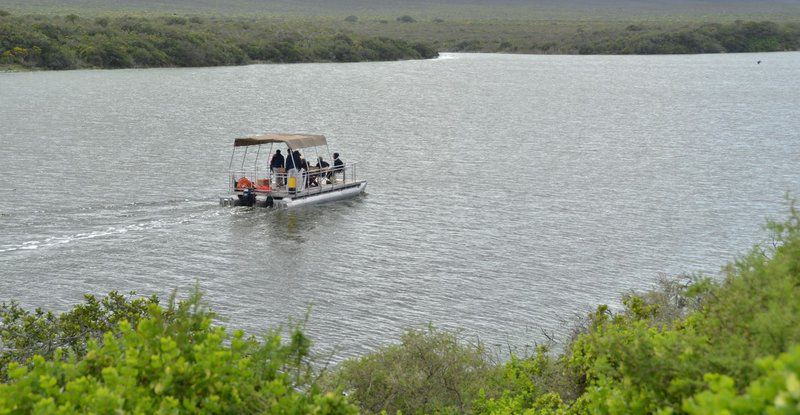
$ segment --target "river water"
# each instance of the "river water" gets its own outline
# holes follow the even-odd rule
[[[333,351],[335,360],[363,353],[397,339],[404,328],[431,324],[462,331],[495,347],[522,346],[567,335],[572,317],[601,303],[618,304],[621,293],[651,288],[660,274],[717,273],[723,265],[767,237],[761,227],[766,218],[786,218],[785,192],[800,193],[800,53],[671,56],[535,56],[448,54],[437,60],[381,63],[268,65],[211,68],[0,73],[0,300],[61,310],[81,301],[83,293],[103,294],[115,290],[167,296],[176,288],[181,296],[199,283],[209,304],[233,326],[255,334],[312,310],[308,328],[320,351]],[[234,137],[263,132],[323,132],[346,162],[359,161],[358,174],[369,181],[368,195],[355,200],[293,211],[219,207]]]

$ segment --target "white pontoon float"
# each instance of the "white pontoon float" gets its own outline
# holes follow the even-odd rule
[[[336,165],[328,149],[326,138],[322,135],[294,134],[265,134],[235,139],[229,167],[228,195],[220,197],[220,204],[226,206],[255,206],[287,208],[351,198],[364,193],[367,184],[365,180],[358,180],[356,173],[356,163],[349,163]],[[284,150],[285,168],[271,168],[272,162],[278,151]],[[296,163],[300,150],[304,151],[306,157],[312,156],[314,161]],[[242,160],[238,170],[234,170],[233,162],[237,153],[241,153]],[[254,159],[251,169],[245,169],[245,165],[250,159]],[[262,146],[268,147],[266,154],[262,154]]]

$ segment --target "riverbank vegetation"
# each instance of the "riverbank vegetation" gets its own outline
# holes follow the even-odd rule
[[[759,246],[726,267],[722,280],[698,276],[665,280],[653,291],[626,295],[618,312],[602,304],[579,325],[559,355],[543,344],[531,353],[513,355],[503,363],[492,358],[481,344],[454,333],[429,327],[409,330],[396,345],[388,345],[322,373],[314,364],[311,344],[299,325],[271,331],[258,339],[219,327],[196,293],[186,301],[161,305],[157,298],[127,298],[114,293],[100,300],[88,295],[86,302],[59,316],[38,310],[29,313],[13,302],[0,308],[0,413],[149,412],[375,414],[379,413],[566,414],[619,414],[797,413],[800,401],[800,215],[793,206],[788,221],[768,224],[774,242]]]
[[[416,17],[406,14],[395,16],[348,16],[341,18],[262,17],[258,18],[185,15],[130,16],[104,15],[85,17],[75,14],[59,15],[18,15],[4,10],[0,15],[0,68],[25,69],[129,68],[237,65],[261,62],[289,63],[306,62],[351,62],[433,58],[443,51],[566,54],[666,54],[785,51],[800,50],[800,20],[766,21],[725,21],[717,23],[659,20],[654,21],[528,20],[456,20]]]
[[[101,17],[86,19],[74,14],[63,16],[14,16],[8,13],[0,18],[0,64],[8,67],[54,69],[175,67],[237,65],[258,62],[296,63],[301,62],[349,62],[431,58],[437,56],[437,51],[424,42],[414,42],[377,36],[362,36],[307,24],[208,19],[195,17],[166,16],[153,18],[139,17]]]

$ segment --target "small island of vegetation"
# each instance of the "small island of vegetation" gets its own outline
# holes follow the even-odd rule
[[[785,414],[799,413],[800,389],[800,216],[793,206],[788,221],[768,224],[774,242],[757,247],[727,267],[722,281],[701,276],[664,280],[655,291],[626,295],[618,312],[602,304],[578,325],[561,354],[544,344],[529,353],[519,350],[503,363],[493,358],[479,342],[468,342],[457,333],[429,328],[408,330],[398,344],[385,346],[368,355],[348,360],[331,370],[321,370],[301,324],[272,330],[259,337],[224,329],[204,305],[197,291],[183,302],[172,298],[163,306],[157,297],[135,298],[112,293],[100,299],[87,294],[85,302],[60,315],[41,310],[27,311],[14,302],[0,305],[0,413],[150,413],[479,414]]]

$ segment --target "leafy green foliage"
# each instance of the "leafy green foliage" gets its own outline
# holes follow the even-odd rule
[[[528,357],[519,357],[513,354],[510,360],[503,366],[502,377],[500,384],[503,391],[501,395],[496,397],[489,397],[484,390],[475,402],[474,407],[474,413],[502,415],[529,414],[555,414],[564,413],[567,408],[563,398],[570,399],[574,397],[574,379],[571,379],[562,359],[553,358],[546,346],[539,346],[533,355]]]
[[[290,341],[284,343],[278,331],[269,332],[262,341],[245,337],[241,330],[229,335],[223,327],[212,326],[212,314],[201,305],[199,293],[195,293],[189,300],[161,308],[154,302],[148,303],[146,315],[134,326],[126,320],[120,321],[113,330],[105,333],[101,342],[91,338],[87,343],[85,355],[57,349],[50,360],[38,354],[24,364],[13,362],[8,365],[9,383],[0,384],[0,413],[248,413],[283,413],[354,414],[357,410],[336,393],[322,393],[309,382],[308,357],[310,343],[297,326],[292,330]]]
[[[692,398],[685,401],[682,409],[693,415],[732,413],[739,414],[795,414],[800,413],[800,345],[776,358],[769,357],[758,360],[758,367],[763,371],[763,375],[748,385],[744,393],[739,395],[735,380],[725,375],[712,374],[706,375],[706,380],[709,384],[709,390],[699,393]]]
[[[86,354],[87,341],[91,339],[102,340],[104,333],[113,330],[121,321],[127,321],[134,325],[145,316],[150,305],[158,305],[157,297],[130,299],[116,292],[112,292],[107,296],[98,300],[94,295],[86,295],[84,303],[76,306],[68,312],[57,315],[51,312],[46,312],[38,308],[32,312],[26,311],[16,302],[0,304],[0,381],[7,380],[7,370],[10,363],[24,364],[36,354],[50,360],[54,357],[56,350],[60,349],[76,356],[82,356]]]
[[[800,246],[800,215],[792,203],[787,221],[767,223],[775,243],[758,247],[728,266],[722,282],[696,275],[680,280],[662,280],[658,289],[646,293],[625,295],[619,312],[601,304],[586,320],[561,356],[555,356],[545,347],[538,347],[532,356],[513,356],[505,364],[497,364],[480,344],[465,343],[457,334],[432,328],[406,331],[398,345],[385,346],[366,356],[346,361],[319,386],[310,359],[311,344],[300,326],[291,327],[287,341],[277,329],[259,340],[212,325],[213,314],[202,305],[198,292],[179,304],[173,298],[163,309],[155,297],[133,299],[114,293],[99,300],[92,296],[65,314],[57,315],[39,310],[28,312],[15,303],[0,306],[0,413],[108,413],[113,412],[160,413],[303,413],[336,414],[367,413],[590,414],[791,414],[800,412]],[[337,41],[347,45],[354,40],[339,36]],[[358,409],[340,394],[343,389]]]
[[[760,374],[758,359],[783,353],[800,342],[800,274],[800,217],[792,205],[790,219],[783,223],[772,223],[767,226],[773,231],[775,244],[765,249],[758,247],[728,267],[726,279],[718,284],[704,279],[690,289],[678,290],[677,301],[655,301],[653,296],[630,296],[625,299],[623,312],[614,314],[601,306],[590,318],[590,328],[570,346],[569,363],[586,377],[586,391],[579,400],[592,413],[653,413],[659,410],[679,411],[684,401],[697,394],[702,400],[707,374],[712,374],[713,391],[722,393],[723,387],[744,388]],[[666,309],[670,318],[664,318]]]
[[[329,381],[333,386],[344,389],[350,399],[359,405],[363,413],[379,413],[383,412],[411,414],[454,413],[470,413],[473,400],[477,398],[484,385],[491,385],[498,374],[496,366],[492,364],[482,345],[466,343],[454,333],[429,327],[424,330],[408,330],[403,334],[400,344],[382,347],[377,351],[364,357],[344,362]]]
[[[357,36],[337,30],[304,26],[300,28],[284,23],[237,20],[206,20],[195,17],[168,16],[159,18],[101,17],[91,20],[72,14],[63,18],[35,16],[7,17],[0,21],[0,65],[17,65],[31,68],[68,69],[92,67],[107,68],[238,65],[255,62],[295,62],[389,60],[431,58],[439,55],[435,49],[425,44],[381,37],[369,37]]]

